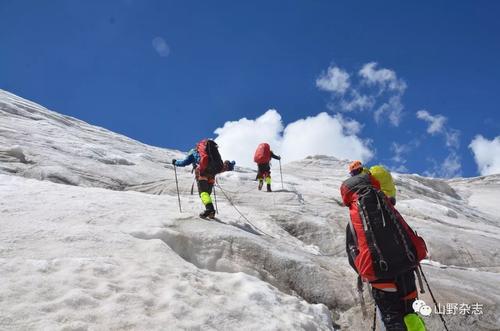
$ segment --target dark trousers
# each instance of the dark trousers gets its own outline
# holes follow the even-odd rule
[[[413,270],[402,274],[393,280],[378,280],[372,283],[372,293],[376,304],[379,309],[385,326],[388,331],[406,331],[405,323],[403,319],[405,315],[414,312],[412,305],[416,298],[417,292],[414,272]],[[397,292],[389,292],[373,287],[378,283],[383,283],[385,282],[389,283],[392,282],[396,284]]]
[[[214,183],[213,181],[206,179],[200,179],[200,177],[197,181],[199,195],[203,204],[208,211],[213,211],[214,209],[212,202],[211,195]]]
[[[211,195],[213,187],[213,183],[209,183],[209,181],[207,180],[199,180],[198,179],[197,184],[199,194],[200,196],[202,192],[206,192],[210,195]]]
[[[264,178],[270,176],[271,173],[270,168],[270,164],[268,163],[264,163],[266,164],[258,164],[258,169],[257,178],[260,179],[266,179]]]

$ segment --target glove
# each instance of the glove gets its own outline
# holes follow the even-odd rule
[[[234,169],[235,163],[237,162],[233,161],[226,160],[225,162],[224,160],[224,168],[226,168],[222,171],[233,171]]]
[[[176,159],[172,159],[172,163],[175,167],[175,165],[177,161]]]
[[[276,159],[281,160],[281,157],[279,156],[276,157],[278,158]]]
[[[396,199],[394,197],[390,197],[389,199],[392,205],[395,206],[396,204]]]

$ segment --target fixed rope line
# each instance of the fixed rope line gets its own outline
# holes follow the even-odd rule
[[[216,182],[216,186],[218,187],[230,204],[245,221],[257,230],[263,234],[270,237],[274,239],[276,239],[276,238],[269,234],[265,232],[253,224],[237,207],[233,202],[231,198],[227,195],[224,189],[222,189],[222,188],[218,182]]]
[[[251,192],[255,190],[255,188],[253,187],[245,191],[241,191],[235,192],[236,191],[224,190],[227,192],[233,194],[246,194]],[[218,177],[217,181],[218,183],[220,179]]]
[[[438,307],[438,304],[430,287],[426,277],[424,273],[423,272],[421,265],[419,263],[418,267],[420,270],[421,275],[422,275],[424,280],[426,284],[432,299],[435,305],[435,307]],[[442,314],[438,314],[443,323],[444,327],[446,331],[449,331],[445,320]]]

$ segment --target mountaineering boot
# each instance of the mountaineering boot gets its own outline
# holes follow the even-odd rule
[[[206,206],[206,210],[199,215],[201,218],[205,219],[209,218],[210,219],[214,219],[215,217],[215,211],[214,207],[212,203],[208,203]]]
[[[258,190],[261,190],[263,186],[263,180],[259,179]]]
[[[271,185],[272,184],[267,184],[267,192],[272,192]]]

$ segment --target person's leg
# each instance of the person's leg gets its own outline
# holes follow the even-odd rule
[[[414,311],[412,305],[417,297],[417,291],[415,281],[415,276],[413,270],[402,274],[392,281],[377,281],[372,283],[372,291],[375,302],[380,311],[382,320],[385,326],[388,331],[425,331],[425,325],[423,321]]]
[[[271,176],[269,171],[266,175],[266,183],[267,191],[270,192],[272,191],[271,186]]]
[[[417,290],[415,280],[415,275],[413,270],[400,275],[396,280],[396,284],[397,284],[402,302],[401,303],[404,310],[403,318],[407,331],[424,331],[426,330],[424,321],[420,317],[414,310],[412,306],[414,302],[417,298]]]
[[[259,191],[262,190],[263,184],[263,180],[264,179],[260,178],[257,180],[259,181],[258,185],[258,189]]]
[[[401,298],[403,311],[405,313],[403,314],[414,313],[413,307],[412,306],[417,297],[417,290],[415,280],[415,275],[413,270],[404,273],[400,275],[396,278],[396,284]]]
[[[269,163],[265,165],[262,170],[263,170],[263,175],[264,177],[266,182],[267,192],[271,192],[271,176],[270,165]]]
[[[210,184],[208,180],[202,179],[204,180],[198,180],[198,189],[201,200],[205,207],[205,211],[200,214],[201,217],[208,217],[213,218],[215,215],[215,210],[212,202],[211,195],[212,190],[213,186],[214,185]]]
[[[258,170],[257,174],[258,184],[258,190],[261,190],[263,185],[264,177],[262,167],[263,166],[262,164],[258,164]]]
[[[372,294],[381,316],[383,322],[387,331],[406,331],[406,329],[403,318],[404,314],[404,309],[401,304],[401,298],[397,290],[395,283],[389,281],[384,283],[372,283]]]

